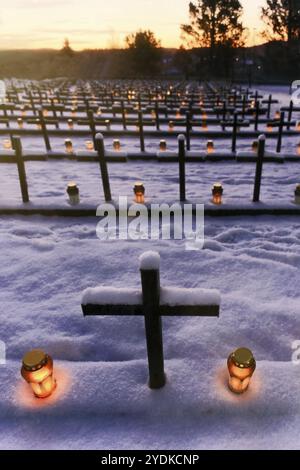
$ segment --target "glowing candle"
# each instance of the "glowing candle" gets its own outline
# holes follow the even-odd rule
[[[107,130],[110,130],[110,121],[111,120],[107,119],[106,118],[105,123]]]
[[[4,139],[3,142],[3,148],[7,150],[11,149],[12,147],[11,140],[9,139]]]
[[[72,119],[68,119],[67,124],[68,124],[68,128],[70,129],[73,129],[74,127],[73,120]]]
[[[28,382],[35,396],[39,398],[46,398],[52,394],[56,386],[56,381],[53,375],[53,362],[52,358],[41,350],[36,349],[26,353],[23,358],[21,373],[22,377]]]
[[[86,149],[90,151],[94,150],[94,145],[92,141],[86,141],[85,144]]]
[[[223,187],[221,183],[215,183],[213,186],[212,191],[212,195],[213,197],[212,202],[217,205],[223,204],[222,203]]]
[[[22,118],[18,118],[17,121],[18,126],[21,130],[23,127],[23,119]]]
[[[240,348],[230,354],[227,362],[229,373],[229,387],[232,392],[239,394],[244,393],[248,388],[251,378],[255,370],[256,366],[256,362],[251,351],[246,348]]]
[[[159,146],[159,150],[162,151],[166,151],[167,149],[167,144],[165,140],[161,140]]]
[[[120,151],[121,149],[121,145],[119,140],[117,139],[116,138],[113,142],[113,149],[116,151]]]
[[[174,122],[173,121],[169,121],[169,125],[168,128],[171,133],[174,129]]]
[[[134,186],[135,202],[141,204],[143,204],[145,201],[144,194],[145,196],[145,188],[142,182],[136,182]]]
[[[210,154],[214,152],[214,142],[211,140],[210,139],[207,143],[207,153]]]

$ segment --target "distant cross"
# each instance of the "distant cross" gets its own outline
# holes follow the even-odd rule
[[[220,295],[217,290],[198,289],[164,288],[160,286],[160,257],[158,253],[152,252],[146,252],[140,258],[140,268],[142,289],[117,289],[107,287],[89,288],[84,291],[82,299],[82,309],[84,316],[90,316],[97,315],[101,316],[110,315],[128,316],[135,315],[145,317],[145,325],[149,373],[149,388],[156,389],[163,387],[166,381],[164,370],[163,344],[161,316],[180,316],[219,317]]]

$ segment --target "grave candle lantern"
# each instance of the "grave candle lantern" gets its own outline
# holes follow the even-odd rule
[[[90,151],[94,150],[94,145],[92,141],[86,141],[85,144],[86,149]]]
[[[21,130],[23,127],[23,119],[22,118],[18,118],[17,121],[18,126]]]
[[[66,152],[70,154],[73,153],[73,145],[71,139],[66,139],[65,142],[65,146]]]
[[[280,119],[281,115],[280,111],[276,111],[275,115],[275,119],[278,120]]]
[[[176,119],[180,119],[181,117],[180,110],[177,110],[176,113]]]
[[[105,123],[107,130],[110,130],[110,121],[111,120],[107,119],[106,118]]]
[[[145,200],[145,196],[144,198],[145,192],[145,188],[142,182],[136,182],[134,186],[135,202],[139,204],[144,204]]]
[[[47,109],[43,109],[43,115],[44,117],[48,116],[48,110]]]
[[[41,128],[41,123],[39,119],[36,119],[35,123],[36,121],[36,126],[38,130],[41,130],[42,126]]]
[[[210,154],[214,152],[214,142],[211,140],[210,139],[207,143],[207,153]]]
[[[273,128],[272,123],[268,123],[267,126],[267,130],[268,132],[272,132],[273,130]]]
[[[160,152],[161,150],[162,152],[167,150],[167,144],[165,140],[160,140],[159,148]]]
[[[203,118],[202,121],[202,129],[207,129],[208,127],[206,119]]]
[[[76,117],[77,113],[77,108],[76,107],[72,107],[71,110],[72,117]]]
[[[256,362],[252,353],[249,349],[245,348],[240,348],[230,354],[227,362],[229,374],[229,387],[232,392],[239,394],[243,393],[247,390],[252,376],[255,370],[256,366]]]
[[[295,191],[295,202],[296,204],[300,204],[300,184],[297,184]]]
[[[171,133],[174,129],[174,122],[173,121],[169,121],[169,125],[168,128]]]
[[[7,150],[11,149],[12,147],[11,140],[9,139],[4,139],[3,142],[3,148]]]
[[[68,119],[67,124],[68,124],[68,128],[70,129],[73,129],[74,127],[73,120],[72,119]]]
[[[116,138],[113,142],[113,149],[116,151],[120,151],[121,149],[121,145],[119,140],[117,139]]]
[[[53,362],[52,358],[41,350],[36,349],[28,352],[24,355],[22,363],[21,375],[30,386],[35,396],[39,398],[46,398],[52,394],[56,386],[56,381],[53,375]]]
[[[252,148],[253,152],[257,153],[258,149],[258,141],[256,140],[254,140],[252,144]]]
[[[152,118],[156,118],[156,112],[153,110],[151,110],[151,116]]]
[[[299,133],[300,131],[300,121],[297,121],[296,125],[296,129]]]
[[[97,115],[100,116],[101,116],[102,112],[101,108],[99,107],[97,110]]]
[[[213,197],[212,202],[217,205],[223,204],[222,203],[223,187],[221,183],[215,183],[213,186],[212,191],[212,195]]]
[[[69,197],[69,202],[71,205],[75,205],[79,204],[80,200],[79,190],[75,182],[73,181],[72,181],[68,183],[67,189],[67,193]]]

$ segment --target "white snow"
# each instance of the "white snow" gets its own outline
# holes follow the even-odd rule
[[[84,305],[92,304],[95,305],[97,304],[102,305],[140,305],[142,301],[141,289],[131,289],[123,288],[105,287],[101,286],[94,288],[88,288],[83,292],[82,297],[81,303]]]
[[[221,301],[220,292],[215,289],[208,289],[194,288],[192,289],[176,287],[162,287],[160,294],[160,305],[177,306],[184,306],[189,305],[193,306],[206,305],[220,305]]]
[[[152,270],[158,270],[160,266],[160,256],[158,252],[150,251],[148,251],[144,253],[139,257],[140,265],[140,269],[145,271]]]

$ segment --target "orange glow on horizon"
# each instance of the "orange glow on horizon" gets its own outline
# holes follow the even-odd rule
[[[61,49],[65,37],[69,38],[71,47],[75,50],[125,48],[125,38],[129,33],[142,29],[152,29],[164,48],[178,48],[183,42],[181,37],[180,24],[188,22],[188,7],[189,1],[173,0],[171,9],[169,0],[127,0],[125,15],[122,0],[111,0],[108,5],[105,0],[86,0],[84,3],[78,0],[12,0],[1,8],[1,28],[0,39],[1,49]],[[265,42],[260,34],[263,27],[260,17],[260,7],[265,4],[264,0],[254,0],[250,1],[241,0],[244,10],[244,23],[247,28],[247,46],[257,45]]]

